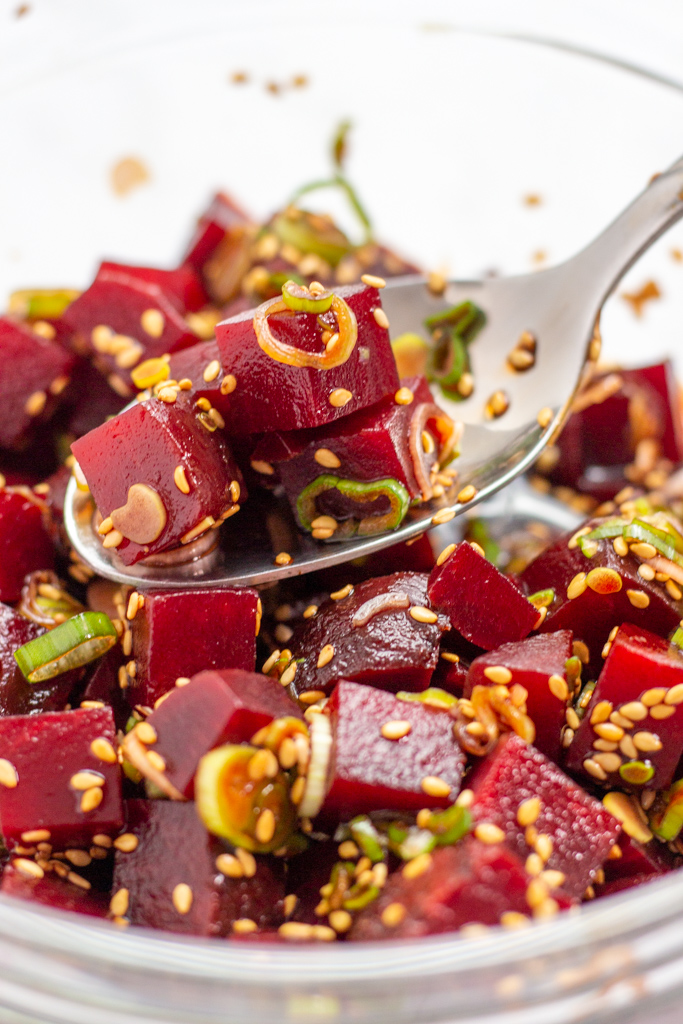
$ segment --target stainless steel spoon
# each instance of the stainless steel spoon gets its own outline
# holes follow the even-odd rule
[[[367,555],[401,541],[406,541],[462,512],[506,485],[532,464],[566,417],[572,399],[600,350],[594,327],[603,304],[628,269],[649,246],[683,215],[683,158],[658,177],[583,251],[559,266],[521,276],[480,281],[451,281],[440,298],[431,294],[420,277],[390,280],[381,295],[394,337],[406,331],[420,332],[426,316],[470,298],[485,311],[487,324],[470,349],[475,388],[468,400],[454,404],[437,394],[437,402],[464,424],[456,485],[441,498],[410,510],[400,529],[386,535],[333,543],[319,543],[298,531],[285,500],[269,496],[251,497],[239,514],[222,526],[220,547],[182,565],[159,567],[148,565],[124,566],[113,551],[104,549],[92,526],[92,502],[70,482],[65,503],[65,526],[77,554],[100,576],[138,587],[196,588],[201,586],[265,584],[288,576],[307,573]],[[507,358],[525,331],[537,340],[534,367],[520,374],[511,369]],[[488,421],[484,411],[488,399],[498,390],[508,395],[509,409],[499,417]],[[457,496],[468,483],[477,491],[470,500],[458,502]],[[275,556],[283,551],[292,556],[289,565],[275,565]]]

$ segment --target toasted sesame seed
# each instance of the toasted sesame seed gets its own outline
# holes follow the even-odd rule
[[[560,701],[567,701],[569,694],[568,687],[566,681],[561,675],[553,674],[548,679],[548,686],[551,693]]]
[[[325,697],[324,691],[320,690],[310,690],[302,692],[298,696],[298,700],[302,703],[307,705],[316,703]]]
[[[526,895],[527,903],[533,911],[540,906],[548,897],[548,889],[546,884],[539,878],[534,878],[529,884],[526,891]]]
[[[635,607],[639,609],[644,609],[648,607],[650,603],[650,598],[644,591],[628,589],[626,592],[629,602]]]
[[[350,583],[345,586],[337,591],[330,593],[330,598],[335,601],[341,600],[353,594],[354,588]]]
[[[215,864],[218,871],[227,877],[236,878],[241,878],[245,874],[241,862],[234,856],[227,853],[222,853],[216,857]]]
[[[329,396],[328,399],[331,405],[336,408],[340,408],[345,406],[353,399],[353,394],[345,388],[339,388],[332,391]]]
[[[353,921],[351,914],[345,910],[341,909],[332,911],[329,915],[329,923],[336,932],[342,934],[346,932],[351,928]]]
[[[648,708],[640,701],[632,701],[619,707],[619,713],[632,722],[641,721],[647,717],[648,713]]]
[[[317,667],[322,668],[331,662],[335,654],[334,646],[330,644],[326,644],[320,651],[317,661]]]
[[[554,416],[552,409],[548,407],[544,407],[539,412],[537,416],[537,422],[542,429],[546,429],[553,420]]]
[[[283,905],[284,917],[290,917],[297,907],[298,902],[298,898],[296,894],[291,893],[284,897]]]
[[[396,392],[394,396],[395,402],[400,405],[410,405],[414,399],[414,393],[407,387],[401,387]]]
[[[610,722],[597,723],[594,727],[594,732],[601,738],[610,742],[617,743],[624,737],[624,730],[619,726]]]
[[[663,744],[657,735],[647,731],[640,731],[633,734],[633,743],[638,750],[644,752],[656,752],[662,749]]]
[[[493,683],[505,685],[511,682],[513,677],[511,671],[507,667],[498,665],[484,667],[484,676]]]
[[[193,892],[190,886],[185,883],[178,883],[175,887],[172,894],[172,902],[177,912],[182,915],[186,915],[190,911],[193,900]]]
[[[638,542],[630,545],[630,551],[639,558],[646,560],[654,558],[658,553],[656,548],[652,544],[645,542]]]
[[[439,656],[444,660],[450,663],[455,664],[459,663],[460,659],[458,655],[452,652],[442,651]]]
[[[465,789],[461,791],[456,800],[456,805],[462,807],[468,808],[472,806],[475,798],[474,793],[471,789]]]
[[[530,921],[528,917],[521,913],[513,911],[505,911],[500,918],[500,923],[502,927],[508,930],[515,930],[528,927],[530,925]],[[509,995],[514,993],[505,991],[504,995]],[[515,985],[515,992],[519,991],[518,985]]]
[[[613,539],[613,548],[616,554],[622,557],[627,557],[629,550],[628,544],[622,536],[619,536]]]
[[[537,820],[541,811],[541,800],[537,797],[532,797],[522,802],[519,806],[517,812],[517,820],[519,825],[523,827],[534,824]]]
[[[190,490],[190,487],[184,466],[178,465],[174,471],[173,477],[176,487],[184,494],[189,494]]]
[[[586,573],[580,572],[574,576],[567,588],[567,596],[568,600],[574,600],[583,594],[587,588]]]
[[[447,797],[451,791],[451,786],[444,780],[438,776],[425,776],[421,781],[421,789],[427,795],[436,798]]]
[[[373,311],[373,316],[377,325],[384,329],[388,330],[390,326],[388,318],[384,310],[380,307],[376,307]]]
[[[425,624],[432,624],[438,622],[438,615],[429,609],[421,606],[415,606],[410,608],[409,615],[417,622]]]
[[[88,790],[94,787],[103,787],[105,779],[102,776],[94,772],[86,771],[78,772],[71,776],[70,783],[73,789],[80,791]]]
[[[238,847],[235,852],[236,855],[242,866],[245,877],[250,878],[256,874],[257,866],[256,860],[250,852],[242,848]]]
[[[114,916],[119,917],[123,917],[127,913],[129,906],[129,890],[125,888],[119,888],[111,898],[109,906],[110,913]]]
[[[302,922],[286,922],[278,928],[278,932],[283,938],[292,940],[307,941],[313,938],[313,926]]]
[[[509,407],[510,401],[506,393],[502,390],[497,390],[490,397],[485,406],[484,415],[489,419],[498,418],[504,414]]]
[[[605,781],[607,777],[606,773],[600,765],[594,759],[588,758],[583,761],[583,767],[585,771],[593,777],[598,779],[601,781]]]
[[[166,770],[166,763],[164,758],[159,753],[154,750],[147,751],[147,759],[151,766],[162,773]]]
[[[69,871],[66,876],[67,880],[73,884],[87,891],[91,889],[91,883],[86,879],[72,871]]]
[[[652,566],[646,563],[644,563],[639,566],[638,571],[638,575],[645,580],[649,582],[653,580],[655,576],[655,571]]]
[[[455,511],[448,509],[443,509],[438,512],[432,517],[431,522],[434,525],[441,525],[451,521],[455,516]]]
[[[202,375],[205,382],[209,383],[215,380],[220,373],[221,367],[218,360],[212,360],[205,368]]]
[[[481,842],[487,845],[492,845],[500,843],[505,839],[505,832],[493,823],[484,822],[476,826],[474,830],[475,837]]]
[[[544,869],[544,862],[538,853],[534,852],[527,857],[525,864],[525,871],[532,877],[536,877],[540,876]]]
[[[380,731],[382,736],[386,739],[391,740],[398,740],[408,735],[412,729],[412,723],[406,720],[391,720],[383,724]]]
[[[124,833],[113,840],[113,846],[121,852],[129,853],[135,851],[139,844],[138,838],[132,833]]]
[[[101,803],[103,799],[103,790],[98,786],[85,790],[82,795],[80,802],[80,810],[84,813],[88,813],[96,809]]]
[[[250,758],[247,768],[247,774],[252,781],[259,781],[265,778],[274,778],[278,775],[279,769],[278,759],[271,750],[264,748],[259,750]]]
[[[606,773],[612,773],[618,771],[622,763],[622,758],[617,752],[599,752],[593,754],[592,760],[600,766]]]
[[[358,858],[359,854],[358,846],[352,840],[347,840],[338,845],[338,854],[341,859],[346,860],[354,860]]]
[[[275,833],[276,827],[276,820],[273,811],[269,808],[265,808],[260,814],[256,822],[254,833],[256,838],[259,843],[264,844],[270,843]]]
[[[386,286],[386,281],[381,277],[369,274],[363,274],[360,279],[363,284],[373,288],[382,289]]]
[[[43,391],[36,391],[30,395],[25,404],[24,409],[27,415],[34,417],[40,415],[43,411],[45,407],[47,399],[47,394]]]
[[[544,862],[547,862],[552,854],[553,848],[553,843],[551,837],[541,832],[537,837],[534,846],[535,851]]]
[[[106,534],[102,543],[104,548],[109,549],[117,548],[123,541],[123,535],[119,530],[113,529]]]
[[[457,496],[457,500],[459,504],[466,504],[473,500],[477,494],[477,490],[473,485],[469,484],[461,489]]]
[[[436,564],[438,566],[442,565],[450,556],[456,549],[456,543],[452,543],[442,550],[437,559]]]
[[[566,710],[565,718],[568,726],[574,730],[578,729],[580,724],[580,720],[574,708],[570,707]]]
[[[669,595],[672,599],[676,601],[680,601],[683,597],[683,592],[676,584],[673,580],[670,579],[665,582],[665,587]]]
[[[618,819],[627,835],[639,842],[648,843],[653,837],[652,833],[641,818],[632,799],[627,794],[613,791],[603,797],[603,804],[609,813]]]
[[[279,566],[284,566],[289,565],[293,561],[292,557],[289,553],[285,552],[281,552],[274,558],[274,563]]]
[[[297,661],[291,661],[281,673],[279,681],[283,686],[287,686],[291,684],[295,677],[297,669]]]
[[[65,852],[66,859],[76,867],[87,867],[91,862],[92,858],[86,851],[79,849],[67,849]]]
[[[262,674],[267,675],[275,666],[279,659],[281,655],[281,651],[277,648],[268,658],[264,664],[261,670]]]
[[[18,783],[18,774],[14,765],[8,760],[4,758],[0,758],[0,785],[12,789],[16,787]]]
[[[111,517],[106,517],[102,521],[97,528],[98,533],[103,536],[109,533],[113,528],[113,523]]]
[[[590,718],[590,723],[594,725],[598,723],[608,721],[613,710],[612,702],[604,700],[606,701],[600,701],[592,710]]]
[[[249,934],[258,931],[258,926],[256,922],[249,918],[240,918],[232,922],[232,931],[237,934]]]
[[[320,465],[326,468],[337,468],[341,466],[341,461],[336,454],[327,448],[320,448],[315,451],[314,456],[315,461]]]
[[[306,780],[303,776],[299,776],[292,785],[290,792],[290,799],[294,805],[298,805],[302,800],[306,786]]]
[[[12,860],[12,865],[18,873],[25,877],[39,880],[44,877],[44,870],[35,861],[24,858],[17,858]]]
[[[664,699],[665,705],[674,706],[680,705],[683,701],[683,684],[677,684],[668,690]]]
[[[407,912],[405,906],[399,902],[394,902],[387,905],[382,912],[381,916],[381,920],[385,927],[393,928],[399,926],[405,918]]]
[[[419,877],[432,867],[433,862],[432,855],[428,852],[424,852],[415,857],[407,862],[402,870],[402,876],[408,879],[413,879]]]

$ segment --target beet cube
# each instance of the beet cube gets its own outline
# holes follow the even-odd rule
[[[113,712],[117,728],[123,730],[130,716],[130,707],[125,697],[125,691],[121,688],[119,678],[119,671],[125,660],[120,644],[116,644],[94,664],[94,668],[81,697],[81,701],[100,701],[110,706]]]
[[[35,715],[45,711],[60,711],[65,707],[70,694],[80,675],[80,670],[74,670],[39,684],[29,684],[18,667],[13,654],[17,649],[36,637],[44,634],[46,630],[16,612],[5,604],[0,604],[0,716],[15,715]]]
[[[239,291],[241,282],[250,265],[250,251],[253,234],[253,227],[249,218],[230,197],[218,192],[200,218],[195,232],[191,240],[183,262],[201,274],[205,285],[213,300],[219,304],[228,303]]]
[[[230,935],[233,921],[248,917],[261,928],[276,927],[282,922],[284,890],[283,862],[274,858],[255,857],[255,872],[251,877],[233,878],[224,876],[217,867],[216,860],[226,849],[209,834],[197,815],[194,804],[160,800],[133,800],[127,802],[127,831],[138,837],[138,845],[132,853],[116,852],[113,888],[114,895],[124,888],[128,893],[128,906],[125,916],[132,924],[175,932],[208,936]]]
[[[480,647],[491,650],[505,643],[521,640],[531,632],[539,618],[538,610],[526,598],[514,582],[506,577],[467,542],[457,544],[456,550],[440,565],[434,568],[429,579],[428,592],[432,605],[450,616],[452,626],[465,638]]]
[[[137,673],[128,690],[130,703],[152,706],[159,697],[174,687],[177,677],[188,678],[204,670],[233,668],[251,672],[255,669],[257,624],[259,597],[254,589],[214,588],[183,591],[154,591],[146,593],[142,609],[138,610],[132,623],[132,651]]]
[[[563,629],[571,629],[575,639],[583,641],[589,649],[591,671],[597,675],[602,665],[601,653],[612,629],[627,621],[664,636],[676,629],[683,614],[683,602],[674,599],[664,583],[645,579],[637,573],[641,562],[631,553],[623,557],[617,554],[610,539],[598,540],[596,553],[590,558],[586,557],[573,539],[574,534],[566,534],[534,559],[521,575],[520,580],[530,593],[551,589],[554,593],[554,599],[540,628],[541,632],[553,632]],[[604,592],[599,579],[594,582],[589,574],[595,569],[608,569],[615,588]],[[586,587],[567,592],[570,585],[580,572],[586,576]],[[596,527],[606,520],[598,519],[587,522],[585,526]]]
[[[114,529],[123,538],[116,547],[117,554],[127,566],[147,556],[188,543],[205,532],[239,507],[238,500],[244,498],[242,477],[223,439],[207,430],[192,409],[178,401],[172,404],[152,398],[127,410],[75,442],[72,448],[102,516],[111,518]]]
[[[253,310],[218,324],[216,332],[223,374],[232,374],[237,382],[235,390],[217,407],[224,417],[228,433],[249,434],[320,426],[371,405],[398,390],[399,381],[387,330],[378,325],[372,313],[381,306],[378,290],[362,286],[340,287],[336,293],[348,303],[357,320],[359,337],[349,357],[343,364],[328,370],[287,365],[272,358],[260,347],[253,326]],[[321,329],[316,314],[275,313],[269,320],[271,331],[278,340],[309,352],[322,352]],[[352,397],[343,405],[335,392],[348,391]],[[322,318],[334,330],[336,322],[329,313]]]
[[[476,821],[493,823],[505,832],[509,846],[524,860],[536,851],[549,869],[561,871],[566,877],[562,887],[570,897],[580,899],[609,854],[610,849],[620,834],[620,825],[601,804],[570,779],[553,763],[514,734],[506,734],[495,748],[476,768],[468,783],[475,795],[472,811]]]
[[[0,787],[0,822],[6,845],[14,844],[20,841],[23,832],[44,828],[50,832],[50,841],[57,846],[85,846],[96,833],[116,834],[123,823],[120,770],[117,760],[112,763],[97,756],[90,747],[94,740],[105,740],[111,751],[115,752],[116,736],[113,716],[109,707],[47,713],[37,716],[12,716],[0,718],[0,756],[13,767],[18,781],[14,788]],[[80,780],[73,777],[86,772],[101,780],[101,785],[91,787],[101,792],[101,802],[91,801],[92,789],[82,789]]]
[[[418,573],[397,573],[361,582],[346,598],[324,603],[313,618],[308,619],[296,632],[289,643],[297,666],[293,686],[297,695],[314,690],[329,693],[339,679],[347,679],[393,691],[406,690],[418,691],[426,688],[438,660],[440,635],[449,628],[446,617],[439,615],[434,622],[421,621],[410,614],[411,609],[430,609],[426,575]],[[333,647],[333,658],[317,666],[323,647]],[[423,620],[431,617],[417,612]]]
[[[323,816],[344,820],[359,814],[382,809],[416,811],[423,807],[443,807],[454,802],[459,792],[466,759],[454,736],[452,719],[448,712],[417,702],[402,701],[386,691],[342,680],[334,690],[326,709],[331,717],[333,744],[327,782],[328,790],[322,809]],[[410,723],[410,730],[399,739],[386,739],[381,730],[389,722]],[[429,783],[424,780],[433,777],[443,780],[450,789],[447,795],[430,795]]]
[[[527,713],[535,723],[536,733],[534,746],[557,764],[560,760],[562,750],[561,735],[565,722],[568,693],[565,664],[572,655],[572,633],[566,630],[550,634],[543,634],[505,645],[475,659],[469,670],[464,696],[469,697],[475,685],[492,685],[495,681],[486,675],[486,670],[496,667],[507,669],[511,677],[505,685],[512,686],[518,683],[527,690]]]
[[[668,788],[672,781],[683,751],[683,657],[678,648],[660,637],[626,622],[619,629],[612,643],[589,705],[569,748],[567,763],[570,769],[606,786],[636,792],[644,788],[660,790]]]
[[[249,742],[256,732],[276,718],[287,716],[303,719],[303,713],[278,682],[268,676],[238,669],[203,671],[194,676],[189,684],[174,689],[147,721],[154,727],[158,738],[154,748],[166,761],[166,778],[184,795],[191,798],[194,790],[194,775],[200,758],[209,750],[224,743]]]
[[[29,430],[40,419],[46,419],[54,411],[57,397],[61,395],[68,383],[74,362],[73,356],[59,344],[36,333],[29,325],[0,316],[0,407],[2,411],[0,418],[0,446],[10,448],[26,441]]]
[[[653,840],[645,844],[637,841],[622,833],[618,845],[621,856],[617,858],[610,857],[605,863],[604,868],[605,880],[600,884],[595,884],[596,895],[600,896],[630,888],[645,881],[660,877],[681,865],[681,858],[673,855],[666,844]]]
[[[392,874],[379,897],[358,914],[349,935],[350,940],[378,940],[390,938],[413,938],[453,931],[470,924],[496,925],[505,920],[505,914],[532,916],[527,894],[531,880],[518,856],[502,844],[487,845],[470,837],[455,846],[439,848],[432,853],[430,866],[416,877],[406,877],[400,870]],[[547,898],[554,898],[558,909],[566,908],[571,902],[561,891],[555,891]],[[382,919],[392,903],[403,909],[404,914]]]
[[[111,280],[132,279],[159,287],[174,305],[179,313],[194,312],[202,308],[207,303],[207,297],[197,273],[187,264],[171,270],[126,265],[104,260],[100,265],[97,277],[101,280]]]
[[[27,488],[0,488],[0,600],[9,603],[19,601],[25,576],[34,571],[54,568],[54,550],[48,530],[49,516],[46,512],[44,503]]]
[[[60,910],[75,912],[90,916],[104,918],[108,912],[109,899],[107,895],[99,891],[86,890],[51,872],[47,873],[40,879],[30,878],[23,874],[10,863],[5,867],[0,885],[0,894],[28,900]]]

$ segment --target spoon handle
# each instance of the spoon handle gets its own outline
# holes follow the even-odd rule
[[[644,252],[671,226],[683,216],[683,156],[665,171],[658,175],[608,227],[564,266],[571,268],[596,301],[595,308],[600,308],[625,274]]]

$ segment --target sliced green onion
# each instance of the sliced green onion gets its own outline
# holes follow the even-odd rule
[[[342,494],[359,503],[370,503],[383,496],[389,499],[391,507],[388,512],[377,516],[369,515],[361,519],[353,518],[343,521],[333,535],[335,540],[349,537],[356,533],[362,536],[370,536],[398,528],[410,506],[410,497],[405,487],[392,477],[372,482],[364,482],[341,478],[328,474],[322,474],[304,488],[297,498],[297,509],[299,520],[304,529],[311,531],[313,521],[318,514],[316,503],[318,497],[327,491],[336,489]]]
[[[655,770],[651,763],[638,760],[634,760],[622,764],[619,769],[620,777],[629,784],[634,785],[643,786],[650,782],[654,776]]]
[[[428,317],[424,322],[426,327],[432,331],[440,327],[454,328],[458,336],[466,345],[472,342],[476,336],[486,323],[486,317],[483,311],[472,302],[468,300],[458,305]]]
[[[366,816],[359,816],[350,821],[349,826],[353,839],[365,855],[369,857],[372,863],[377,863],[384,860],[385,853],[380,840],[380,834],[373,824],[370,818]]]
[[[528,597],[529,602],[537,608],[549,607],[553,602],[555,598],[555,591],[551,588],[550,588],[536,592]]]
[[[663,809],[650,815],[650,826],[653,832],[662,839],[668,842],[676,839],[683,828],[683,779],[675,782],[668,791],[663,794],[666,804]]]
[[[349,911],[357,911],[362,909],[367,906],[379,896],[380,892],[379,888],[373,886],[363,889],[359,886],[354,886],[349,892],[348,897],[342,903],[343,908]]]
[[[313,220],[311,213],[291,206],[287,210],[275,216],[272,227],[281,243],[291,245],[304,254],[314,253],[334,268],[352,249],[352,244],[330,219],[324,228],[322,219],[316,214]],[[327,186],[328,182],[314,184],[311,188]]]
[[[670,643],[671,643],[680,649],[683,649],[683,627],[679,625],[673,634],[670,639]]]
[[[595,681],[589,681],[583,686],[575,705],[575,710],[579,719],[582,719],[585,715],[586,710],[592,698],[596,683]]]
[[[469,370],[469,360],[464,341],[457,333],[455,329],[440,329],[435,334],[435,342],[427,374],[429,379],[439,384],[441,388],[455,392],[454,398],[461,397],[457,391],[457,386],[465,372]]]
[[[443,710],[447,710],[451,707],[457,704],[457,698],[452,694],[442,689],[435,687],[430,687],[423,691],[417,692],[399,691],[396,695],[397,699],[406,702],[418,702]]]
[[[432,812],[426,828],[434,835],[437,846],[453,845],[458,842],[472,830],[472,816],[468,809],[455,804],[439,812]]]
[[[424,853],[431,852],[437,844],[437,840],[432,832],[413,826],[404,829],[392,823],[389,827],[387,834],[391,851],[404,860],[411,860]]]
[[[486,559],[494,565],[498,565],[501,553],[501,548],[491,534],[486,520],[482,518],[475,518],[468,523],[467,532],[467,540],[476,542],[483,549]]]
[[[10,296],[8,307],[10,313],[31,321],[56,319],[60,317],[67,307],[78,298],[81,292],[73,289],[26,289],[13,292]]]
[[[427,366],[427,362],[431,351],[431,346],[422,336],[411,332],[406,332],[392,340],[391,346],[397,365],[398,374],[400,378],[424,374]]]
[[[331,308],[334,298],[334,293],[328,290],[316,295],[312,294],[307,288],[299,285],[289,278],[282,286],[282,297],[288,308],[297,311],[322,315]]]
[[[118,641],[118,635],[112,622],[106,614],[101,612],[88,611],[74,616],[45,634],[32,640],[14,652],[15,661],[29,683],[41,682],[83,665],[103,655]]]

